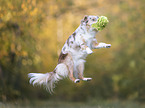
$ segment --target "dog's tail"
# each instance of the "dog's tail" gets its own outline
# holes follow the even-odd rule
[[[51,93],[52,93],[54,88],[55,88],[55,83],[62,79],[63,77],[67,77],[68,75],[68,70],[66,65],[62,63],[60,64],[58,64],[54,70],[54,71],[47,73],[44,74],[40,73],[29,73],[28,76],[30,79],[29,83],[34,85],[33,86],[36,84],[38,85],[42,85]]]

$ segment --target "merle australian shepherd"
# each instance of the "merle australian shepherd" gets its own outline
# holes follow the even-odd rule
[[[93,79],[91,78],[85,78],[83,75],[84,70],[84,66],[85,60],[88,54],[92,54],[93,53],[92,49],[109,48],[111,47],[111,44],[102,43],[98,43],[96,39],[96,33],[99,31],[95,28],[91,27],[92,24],[97,22],[98,16],[89,16],[85,15],[83,19],[81,20],[81,24],[67,40],[64,45],[61,51],[56,68],[51,72],[45,73],[46,74],[40,73],[29,73],[28,75],[30,78],[30,83],[40,85],[42,85],[48,89],[50,93],[53,92],[53,88],[55,87],[55,83],[61,79],[65,77],[69,77],[74,83],[78,83],[81,81],[79,80],[85,81],[89,81]]]

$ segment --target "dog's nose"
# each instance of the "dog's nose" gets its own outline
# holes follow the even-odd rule
[[[98,20],[99,17],[100,16],[96,16]]]

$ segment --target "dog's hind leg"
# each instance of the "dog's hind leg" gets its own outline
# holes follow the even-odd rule
[[[80,79],[75,79],[73,74],[74,72],[74,63],[72,59],[72,57],[69,53],[63,62],[64,63],[65,63],[68,69],[69,73],[69,78],[75,83],[81,82],[80,81]]]
[[[79,79],[83,80],[84,81],[89,81],[93,79],[91,78],[84,78],[83,74],[84,70],[84,62],[86,61],[83,60],[81,61],[79,61],[79,63],[77,67],[78,69],[78,75]]]
[[[73,75],[73,66],[71,65],[68,66],[69,74],[69,78],[75,83],[79,83],[80,81],[80,79],[75,79]]]

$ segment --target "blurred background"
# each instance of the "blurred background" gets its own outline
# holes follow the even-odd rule
[[[0,0],[0,102],[5,102],[21,100],[21,101],[44,100],[66,101],[73,102],[86,102],[94,100],[109,100],[132,101],[143,103],[145,100],[145,9],[145,0]],[[96,35],[98,42],[103,42],[112,44],[111,49],[104,49],[94,50],[93,54],[88,56],[85,68],[84,75],[93,78],[93,80],[89,82],[80,82],[79,84],[75,84],[68,79],[64,79],[56,84],[55,92],[52,96],[42,87],[29,85],[29,79],[27,74],[31,72],[41,72],[43,73],[52,71],[57,64],[58,56],[65,41],[75,30],[79,26],[80,22],[84,15],[103,15],[108,17],[109,23],[107,27]]]

